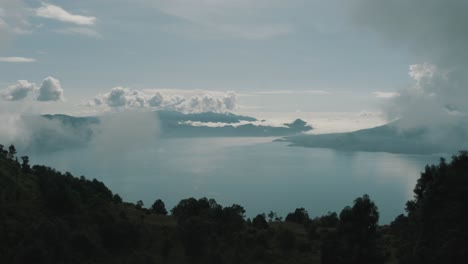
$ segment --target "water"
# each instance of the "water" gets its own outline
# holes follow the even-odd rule
[[[141,199],[149,207],[155,199],[162,198],[169,210],[181,199],[191,197],[204,197],[213,198],[225,206],[235,203],[243,205],[249,218],[259,213],[273,211],[284,217],[288,213],[299,207],[305,207],[311,217],[326,214],[329,210],[338,212],[360,195],[367,194],[375,201],[381,214],[380,223],[389,223],[394,217],[403,212],[406,201],[412,197],[412,191],[420,172],[426,164],[438,163],[439,156],[404,155],[383,153],[345,152],[327,149],[287,147],[285,143],[271,143],[271,138],[188,138],[186,139],[162,139],[143,147],[122,149],[110,151],[91,149],[70,151],[31,157],[34,163],[49,165],[62,171],[70,171],[76,176],[84,175],[89,178],[96,178],[102,181],[112,190],[120,194],[125,200],[135,202]]]

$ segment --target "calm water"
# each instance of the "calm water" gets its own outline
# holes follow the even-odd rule
[[[366,193],[377,203],[381,214],[380,223],[387,223],[404,211],[405,202],[412,197],[412,190],[420,172],[426,164],[438,162],[439,156],[402,155],[384,153],[344,152],[326,149],[288,147],[283,143],[270,143],[270,138],[201,138],[196,139],[166,139],[157,141],[147,145],[131,148],[128,144],[120,149],[114,145],[110,151],[103,149],[90,149],[32,157],[34,163],[46,164],[63,171],[71,171],[75,176],[83,175],[101,180],[114,191],[118,193],[126,200],[134,202],[141,199],[148,207],[157,198],[163,199],[169,209],[180,200],[189,197],[205,197],[214,198],[223,205],[240,204],[246,209],[249,217],[272,210],[283,216],[298,207],[305,207],[312,217],[325,214],[329,211],[340,211],[345,205],[351,205],[355,198]]]

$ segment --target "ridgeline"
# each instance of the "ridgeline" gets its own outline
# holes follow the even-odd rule
[[[332,212],[324,216],[311,219],[305,209],[299,208],[287,215],[284,220],[273,212],[258,215],[252,219],[245,219],[243,206],[235,205],[224,207],[212,199],[183,199],[168,213],[162,200],[157,199],[152,206],[146,208],[142,202],[131,203],[125,202],[99,181],[74,176],[67,172],[61,173],[49,167],[36,165],[31,167],[27,156],[18,157],[13,144],[7,150],[0,144],[0,263],[247,263],[374,263],[467,263],[468,229],[468,152],[461,152],[448,163],[442,159],[439,165],[426,166],[414,189],[415,197],[406,204],[407,215],[398,215],[390,225],[378,226],[378,208],[366,194],[357,198],[352,205],[343,209],[339,214]]]

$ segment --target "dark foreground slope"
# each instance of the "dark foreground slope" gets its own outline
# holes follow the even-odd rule
[[[243,207],[235,204],[224,208],[212,199],[184,199],[167,214],[163,201],[158,200],[147,210],[141,202],[125,204],[117,194],[113,194],[101,181],[73,177],[70,173],[61,173],[44,166],[29,166],[27,157],[16,158],[16,151],[12,145],[7,152],[0,145],[0,263],[357,263],[466,263],[468,208],[468,153],[463,152],[449,164],[442,160],[439,166],[427,166],[415,188],[415,199],[407,203],[408,216],[400,214],[390,226],[378,226],[378,207],[365,195],[356,199],[352,206],[346,207],[338,214],[334,213],[312,219],[303,208],[298,208],[283,220],[271,211],[267,216],[260,214],[252,219],[245,219]]]

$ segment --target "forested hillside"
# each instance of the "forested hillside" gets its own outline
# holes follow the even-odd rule
[[[407,203],[407,215],[400,215],[388,226],[378,226],[379,215],[377,205],[366,195],[357,198],[351,206],[345,208],[339,213],[331,212],[324,216],[311,218],[305,208],[297,208],[283,219],[273,212],[258,215],[252,219],[246,219],[244,208],[240,205],[222,206],[212,199],[183,199],[169,212],[156,192],[154,205],[146,206],[140,201],[133,203],[125,202],[98,180],[74,176],[67,172],[63,173],[46,166],[30,166],[28,156],[18,156],[14,146],[5,147],[0,145],[0,263],[357,263],[465,263],[468,234],[466,224],[468,220],[468,152],[462,152],[449,163],[442,160],[440,164],[426,167],[415,188],[415,198]]]

